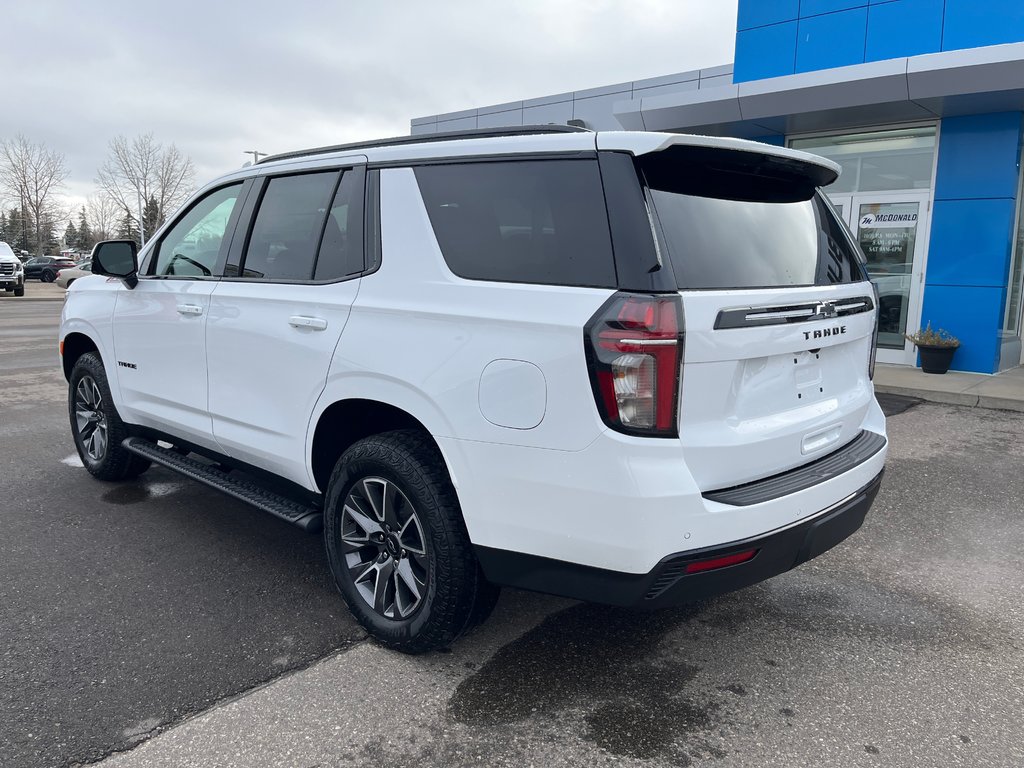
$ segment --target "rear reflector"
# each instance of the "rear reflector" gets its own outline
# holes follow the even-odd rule
[[[724,556],[693,562],[688,564],[685,569],[686,574],[697,573],[717,569],[750,561],[757,554],[758,550],[754,549]]]

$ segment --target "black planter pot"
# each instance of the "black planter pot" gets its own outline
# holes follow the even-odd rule
[[[949,370],[954,354],[959,346],[928,346],[918,345],[918,350],[920,354],[922,372],[932,374],[944,374]]]

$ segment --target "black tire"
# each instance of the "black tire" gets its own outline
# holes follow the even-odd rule
[[[73,278],[68,280],[66,284],[65,289],[70,288],[70,286],[74,283],[77,278]]]
[[[500,590],[485,580],[468,537],[457,497],[440,453],[428,435],[416,430],[398,430],[369,437],[352,445],[335,465],[325,498],[324,538],[332,575],[351,612],[371,636],[387,647],[407,653],[418,653],[445,648],[490,614]],[[414,568],[423,578],[417,580],[418,596],[406,586]],[[354,506],[369,513],[362,517],[371,527],[357,523],[350,510]],[[372,572],[374,577],[373,588],[358,575]],[[371,500],[370,488],[379,488],[378,505]],[[384,587],[380,586],[381,576],[391,563]],[[390,511],[384,499],[391,488]],[[377,606],[371,605],[368,588]],[[391,591],[390,616],[387,600]],[[378,589],[384,599],[377,601]]]
[[[114,406],[103,364],[96,353],[86,353],[77,360],[70,375],[68,404],[72,435],[79,455],[86,469],[96,478],[107,481],[117,481],[133,479],[149,468],[151,462],[124,449],[120,443],[130,435]],[[103,440],[97,436],[102,429]]]
[[[14,289],[14,297],[23,297],[25,293],[25,288],[23,284]]]
[[[55,279],[55,273],[50,270],[44,270],[41,274],[41,282],[46,283],[52,283]]]

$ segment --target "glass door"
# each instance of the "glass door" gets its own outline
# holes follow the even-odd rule
[[[850,227],[866,257],[869,274],[879,292],[879,334],[877,359],[881,362],[914,365],[916,357],[914,346],[904,338],[906,333],[913,333],[919,326],[928,222],[929,192],[911,191],[902,193],[867,193],[833,196],[833,204]]]

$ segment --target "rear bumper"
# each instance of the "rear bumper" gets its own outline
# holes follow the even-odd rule
[[[635,574],[602,569],[521,553],[481,546],[475,548],[486,576],[494,583],[593,602],[647,609],[654,609],[692,602],[745,587],[782,573],[829,550],[859,529],[881,485],[881,471],[871,482],[838,503],[788,526],[768,533],[718,546],[678,553],[664,558],[647,574]],[[686,566],[696,561],[725,556],[756,549],[755,557],[742,563],[708,571],[686,574]]]

